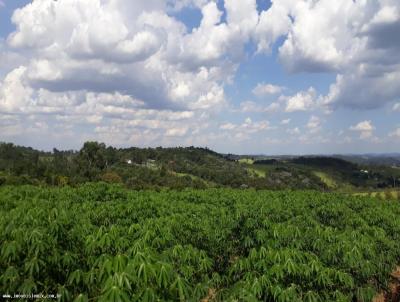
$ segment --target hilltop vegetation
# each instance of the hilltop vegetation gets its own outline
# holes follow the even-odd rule
[[[400,170],[390,167],[385,166],[361,165],[338,158],[326,157],[301,157],[291,160],[292,163],[305,166],[310,167],[329,175],[334,179],[336,179],[339,184],[346,184],[357,188],[361,187],[368,188],[389,188],[395,186],[397,181],[400,177]]]
[[[68,185],[75,186],[86,182],[103,181],[110,183],[120,183],[130,189],[159,189],[164,187],[173,189],[222,187],[268,189],[307,189],[354,192],[397,187],[400,182],[400,169],[389,167],[360,165],[340,159],[327,157],[307,157],[272,159],[241,157],[220,154],[205,148],[188,147],[166,148],[116,148],[97,142],[86,142],[79,151],[60,151],[55,149],[51,152],[44,152],[11,144],[0,143],[0,184],[27,184],[61,186]]]
[[[60,151],[56,149],[51,152],[42,152],[28,148],[5,144],[0,144],[0,170],[2,174],[0,181],[7,184],[24,184],[75,185],[90,181],[103,181],[124,184],[128,187],[138,189],[163,187],[180,188],[190,187],[203,188],[210,186],[239,186],[249,178],[245,170],[240,166],[207,149],[190,147],[186,148],[150,148],[144,149],[134,148],[120,149],[108,147],[101,143],[93,142],[88,142],[78,151]]]
[[[387,289],[390,273],[400,261],[400,204],[363,197],[356,197],[313,192],[267,191],[220,189],[173,191],[129,191],[118,186],[99,183],[70,188],[41,188],[29,186],[1,186],[0,191],[0,290],[3,294],[22,293],[60,294],[59,301],[199,301],[204,298],[208,301],[350,301],[369,302],[378,291]]]
[[[308,156],[310,157],[272,158],[254,158],[250,158],[246,161],[242,158],[238,159],[247,169],[261,172],[275,179],[276,182],[281,182],[286,185],[284,181],[286,175],[286,180],[293,181],[293,179],[300,178],[303,183],[311,180],[316,183],[323,183],[317,187],[322,190],[346,192],[358,192],[384,190],[396,190],[400,184],[400,169],[391,166],[361,165],[338,158],[317,156]]]
[[[103,181],[113,183],[123,183],[127,188],[138,189],[160,188],[165,187],[179,189],[190,187],[197,188],[222,187],[242,188],[275,189],[289,188],[298,189],[325,189],[325,184],[311,173],[290,174],[283,171],[270,175],[248,168],[240,163],[208,149],[191,147],[183,148],[132,148],[120,149],[108,147],[101,143],[87,141],[79,151],[60,151],[56,149],[51,152],[42,152],[29,148],[21,147],[10,144],[0,144],[0,184],[36,184],[61,185],[76,185],[87,182],[96,181]]]

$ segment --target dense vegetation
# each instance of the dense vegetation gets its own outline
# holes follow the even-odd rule
[[[368,166],[352,163],[341,159],[326,157],[307,157],[272,159],[264,158],[249,158],[232,155],[223,155],[204,148],[187,147],[169,148],[116,148],[95,142],[86,142],[79,151],[60,151],[55,149],[50,153],[0,142],[0,185],[5,184],[11,185],[26,184],[59,186],[70,185],[75,186],[86,182],[103,181],[110,183],[120,183],[130,189],[156,189],[165,188],[182,189],[190,187],[202,189],[216,187],[269,189],[313,189],[322,191],[335,190],[350,192],[362,192],[369,190],[373,192],[379,189],[397,188],[400,183],[400,169],[386,166]]]
[[[396,168],[388,166],[362,165],[347,161],[341,158],[323,157],[301,157],[291,160],[291,163],[314,168],[329,174],[340,181],[351,185],[355,187],[378,188],[385,188],[396,187],[400,179],[400,170]]]
[[[241,164],[222,155],[208,149],[191,147],[183,148],[132,148],[120,149],[108,147],[101,143],[87,141],[79,151],[60,151],[56,149],[51,152],[42,152],[29,148],[17,146],[12,144],[0,143],[0,184],[42,184],[62,186],[67,185],[75,185],[92,181],[103,181],[111,183],[123,183],[126,187],[134,189],[155,189],[165,187],[179,189],[190,187],[197,188],[222,187],[244,188],[251,187],[262,189],[268,188],[273,189],[292,188],[303,189],[326,189],[325,185],[318,177],[307,171],[301,171],[301,173],[290,174],[278,172],[260,176],[254,173]]]
[[[340,158],[321,156],[309,156],[307,157],[282,158],[276,159],[271,158],[261,159],[254,159],[251,165],[253,169],[263,170],[270,175],[274,174],[279,176],[279,172],[285,171],[294,176],[312,174],[316,176],[331,190],[346,192],[354,192],[369,191],[373,192],[377,190],[399,188],[400,186],[400,169],[394,166],[390,166],[351,162]],[[282,181],[281,176],[275,179]],[[322,186],[320,189],[324,189]]]
[[[171,187],[175,188],[194,187],[205,187],[215,182],[221,185],[228,184],[241,185],[242,179],[246,178],[246,171],[239,166],[225,160],[210,150],[198,148],[154,148],[142,149],[136,148],[120,149],[108,147],[101,143],[93,142],[88,142],[78,151],[60,151],[56,149],[51,152],[42,152],[29,148],[21,147],[10,144],[0,144],[0,183],[11,184],[25,184],[74,185],[90,181],[97,181],[101,180],[109,182],[123,183],[132,188],[142,188]]]
[[[400,203],[376,200],[372,198],[311,191],[299,192],[219,189],[172,191],[129,191],[119,186],[102,183],[88,184],[76,187],[44,188],[30,186],[0,186],[0,293],[59,293],[61,301],[198,301],[202,299],[221,301],[370,301],[376,292],[386,288],[389,274],[400,261]]]

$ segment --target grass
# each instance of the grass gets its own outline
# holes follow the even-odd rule
[[[247,163],[243,163],[243,166],[244,164],[246,170],[249,172],[252,177],[265,178],[269,172],[268,166],[264,165],[259,165]]]
[[[318,171],[314,171],[314,175],[315,175],[321,179],[321,181],[325,183],[328,187],[329,188],[334,189],[338,188],[338,185],[336,181],[331,177],[327,174],[323,172]]]
[[[240,160],[239,158],[239,163],[246,164],[253,164],[254,162],[254,160],[250,158],[241,158]]]
[[[247,172],[248,170],[252,176],[255,177],[265,178],[266,176],[266,172],[262,170],[251,168],[247,168]]]
[[[200,181],[204,183],[207,187],[217,187],[217,184],[211,181],[208,181],[201,178],[197,176],[191,174],[185,173],[180,173],[172,171],[170,171],[170,173],[176,176],[180,177],[184,177],[189,176],[191,179]]]
[[[396,199],[400,199],[400,192],[396,191],[391,191],[390,194],[392,198]]]
[[[384,191],[363,192],[358,192],[353,194],[353,195],[358,196],[370,197],[385,200],[400,200],[400,191],[392,190],[386,190]]]

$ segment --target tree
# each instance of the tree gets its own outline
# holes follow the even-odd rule
[[[79,153],[77,157],[77,164],[81,175],[91,180],[95,180],[101,172],[105,169],[107,164],[106,155],[106,147],[104,143],[92,142],[85,142]]]
[[[118,155],[117,150],[113,147],[110,146],[105,149],[106,167],[109,167],[114,164],[118,162]]]
[[[66,174],[66,171],[68,171],[68,160],[64,153],[65,152],[60,151],[55,148],[53,150],[54,157],[53,162],[53,168],[55,173],[58,174]]]
[[[108,183],[122,183],[122,179],[121,178],[118,174],[118,173],[111,171],[105,173],[101,176],[101,180],[102,180]]]

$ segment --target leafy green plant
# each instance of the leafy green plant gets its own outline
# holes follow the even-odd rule
[[[120,186],[103,183],[93,183],[74,188],[66,187],[44,188],[29,186],[4,186],[0,188],[0,291],[4,293],[58,293],[61,301],[198,301],[206,298],[210,301],[370,301],[377,291],[386,290],[390,273],[400,260],[400,204],[389,201],[379,201],[374,198],[307,191],[264,191],[221,189],[170,191],[127,191]]]

